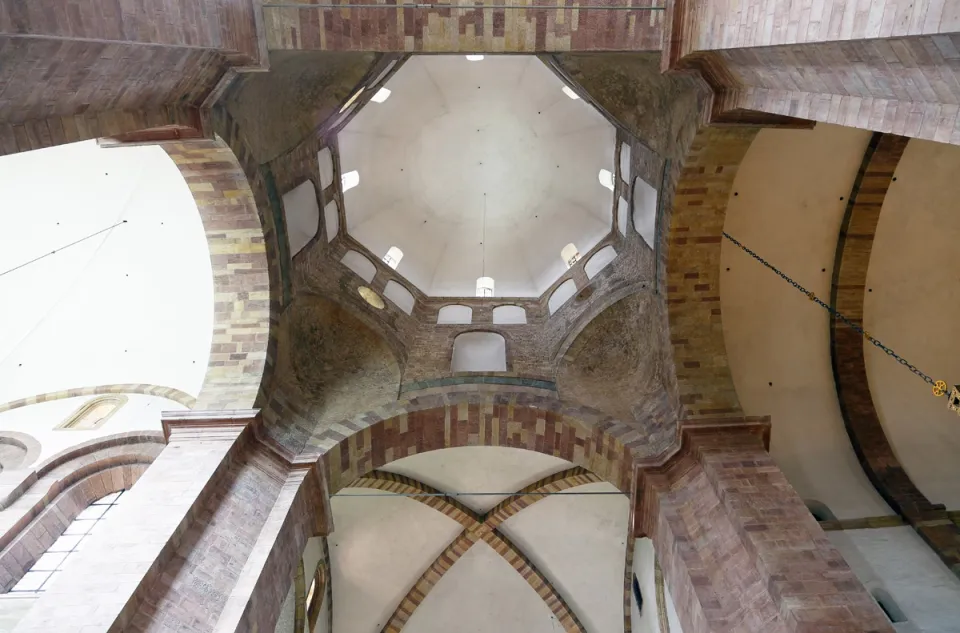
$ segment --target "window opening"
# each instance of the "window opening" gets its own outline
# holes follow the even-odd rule
[[[127,397],[122,395],[116,396],[111,395],[94,398],[83,405],[65,421],[55,428],[59,430],[92,430],[100,427],[127,402]]]
[[[484,59],[484,55],[479,55],[476,54],[472,55],[467,55],[465,56],[468,61],[481,61]]]
[[[891,623],[899,623],[906,622],[907,618],[903,612],[890,595],[884,589],[874,589],[870,592],[872,596]]]
[[[581,259],[581,255],[575,244],[569,242],[561,251],[561,258],[569,269],[570,268]]]
[[[565,94],[572,100],[576,100],[580,98],[569,86],[563,86],[562,91]]]
[[[384,263],[391,267],[391,268],[395,270],[403,257],[403,253],[397,246],[391,246],[383,258]]]
[[[613,175],[611,171],[604,169],[599,170],[598,178],[599,182],[605,187],[612,191],[614,190],[614,184]]]
[[[379,89],[377,93],[372,97],[371,96],[371,101],[378,103],[382,103],[386,101],[389,97],[391,95],[392,91],[384,87]]]
[[[105,519],[122,500],[127,490],[122,490],[107,495],[93,502],[76,517],[57,540],[49,547],[10,591],[14,593],[41,593],[47,590],[62,571],[65,565],[85,543],[90,535],[101,529]]]
[[[359,174],[357,170],[353,170],[342,175],[341,179],[342,185],[342,189],[344,193],[349,190],[355,187],[359,184],[360,180]]]

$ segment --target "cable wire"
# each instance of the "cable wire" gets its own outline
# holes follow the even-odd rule
[[[0,277],[20,269],[30,264],[34,263],[58,252],[66,249],[114,228],[122,224],[127,223],[127,220],[123,220],[114,224],[64,246],[44,254],[8,270],[0,273]]]

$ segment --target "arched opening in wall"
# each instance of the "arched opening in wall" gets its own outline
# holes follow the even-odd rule
[[[657,199],[657,190],[645,182],[641,178],[636,177],[633,184],[633,222],[635,230],[639,233],[648,246],[653,248],[656,234]]]
[[[568,279],[555,289],[548,301],[548,309],[551,316],[572,297],[576,294],[577,290],[574,280]]]
[[[359,171],[353,170],[342,174],[341,179],[342,190],[344,194],[351,189],[359,185],[360,181]]]
[[[631,146],[623,142],[620,146],[619,168],[620,166],[620,178],[625,182],[629,182],[631,171]]]
[[[899,606],[889,593],[885,589],[879,588],[874,588],[870,591],[872,596],[892,624],[907,622],[908,619]]]
[[[127,396],[121,395],[109,395],[97,397],[84,404],[68,418],[57,426],[55,430],[90,430],[99,428],[125,404],[128,400]]]
[[[111,513],[121,502],[126,490],[121,490],[105,496],[93,502],[76,517],[57,540],[44,552],[13,587],[10,593],[41,593],[49,589],[57,577],[90,535],[100,531],[104,522]]]
[[[618,229],[622,235],[626,235],[628,230],[629,218],[629,205],[625,199],[622,196],[618,198],[617,221]]]
[[[838,519],[837,518],[827,505],[817,500],[804,500],[805,505],[813,516],[818,522],[835,521]]]
[[[394,280],[387,281],[384,291],[384,296],[389,299],[402,310],[407,314],[411,314],[415,304],[415,299],[412,293],[402,285]]]
[[[615,186],[613,173],[606,169],[601,169],[598,174],[598,179],[601,185],[602,185],[611,191],[613,191]]]
[[[391,268],[395,270],[398,266],[403,257],[403,252],[397,246],[391,246],[383,258],[384,263],[388,265]]]
[[[521,306],[511,305],[502,305],[494,308],[492,316],[494,324],[500,324],[504,325],[511,324],[526,324],[526,312]]]
[[[319,228],[320,213],[316,190],[312,181],[308,180],[282,195],[282,206],[287,228],[287,233],[291,256],[296,255],[314,238]]]
[[[437,324],[468,324],[472,323],[472,308],[464,305],[455,304],[441,307],[438,313]]]
[[[328,242],[333,240],[339,231],[339,208],[335,200],[331,200],[324,208],[324,216],[326,232]]]
[[[375,103],[384,103],[388,99],[392,92],[392,91],[384,87],[378,90],[372,98],[371,96],[371,101]]]
[[[493,297],[494,295],[495,283],[493,278],[489,277],[481,277],[477,279],[476,286],[476,297]]]
[[[308,629],[311,633],[317,630],[317,626],[325,594],[324,579],[322,567],[318,565],[315,572],[312,580],[307,590],[305,600],[305,609]]]
[[[590,280],[594,278],[597,274],[611,263],[616,258],[617,254],[613,246],[608,245],[596,252],[584,266],[584,270]]]
[[[328,146],[319,151],[317,156],[319,165],[320,185],[323,189],[333,183],[334,172],[334,168],[332,152]]]
[[[452,361],[452,372],[503,372],[507,370],[506,361],[506,346],[504,336],[491,332],[466,332],[457,336],[454,341]]]
[[[561,258],[569,269],[581,259],[581,255],[575,244],[569,242],[561,251]]]
[[[362,254],[356,251],[350,250],[342,257],[341,262],[367,282],[370,283],[374,278],[376,274],[376,268],[375,264]]]

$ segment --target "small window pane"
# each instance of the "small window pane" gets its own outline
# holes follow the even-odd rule
[[[54,571],[58,569],[68,554],[67,552],[59,553],[47,552],[41,556],[39,560],[32,566],[32,571]]]
[[[83,537],[82,535],[63,535],[57,539],[54,543],[48,550],[48,552],[68,552],[74,549]]]
[[[63,533],[65,535],[86,535],[96,522],[92,520],[88,521],[80,521],[74,520]]]
[[[121,493],[120,492],[116,492],[107,495],[99,500],[94,501],[91,505],[109,505],[115,502],[116,499],[118,499]]]
[[[96,506],[92,505],[83,510],[77,518],[79,520],[97,519],[103,516],[109,506]]]
[[[22,579],[15,585],[12,591],[38,591],[44,583],[50,576],[51,572],[30,571],[26,573]]]

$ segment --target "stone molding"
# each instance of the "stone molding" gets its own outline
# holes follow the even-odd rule
[[[176,388],[147,384],[112,384],[74,388],[35,395],[10,401],[0,404],[0,413],[34,404],[56,400],[88,395],[115,394],[141,394],[162,397],[178,403],[188,408],[192,408],[196,403],[196,398]]]

